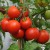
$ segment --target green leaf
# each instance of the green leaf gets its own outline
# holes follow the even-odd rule
[[[4,16],[0,11],[0,22],[4,17]]]
[[[42,25],[40,26],[45,25],[45,20],[43,19],[39,19],[39,24]]]
[[[5,37],[5,33],[6,32],[2,31],[4,37]]]
[[[24,50],[34,50],[38,47],[40,47],[41,49],[41,44],[39,44],[35,42],[31,42],[27,41],[24,46]]]
[[[45,29],[50,33],[50,28]]]
[[[21,1],[19,0],[9,0],[12,1],[14,3],[19,3]]]
[[[45,50],[50,50],[50,43],[46,43],[46,45]]]
[[[26,41],[26,43],[24,43],[24,50],[35,50],[37,48],[40,50],[41,46],[41,44],[34,42],[30,41]],[[10,50],[19,50],[19,48],[17,44],[18,43],[14,43],[7,49]]]
[[[1,31],[4,37],[5,37],[5,33],[0,26],[0,33]]]
[[[49,28],[50,28],[50,22],[46,22],[46,27]]]
[[[11,44],[11,46],[7,49],[10,50],[19,50],[19,48],[17,44],[15,43]]]
[[[38,47],[33,50],[43,50],[39,47]]]

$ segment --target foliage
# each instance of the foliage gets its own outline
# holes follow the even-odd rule
[[[27,41],[24,46],[24,50],[37,50],[38,47],[38,50],[41,46],[42,45],[35,42],[31,42]],[[8,50],[19,50],[19,48],[17,44],[15,43],[11,45]]]
[[[46,50],[50,50],[50,43],[47,43],[45,49]]]
[[[19,48],[17,44],[11,44],[10,48],[7,50],[19,50]]]
[[[4,17],[4,16],[0,11],[0,22]]]

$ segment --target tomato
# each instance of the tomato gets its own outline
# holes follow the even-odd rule
[[[26,8],[25,11],[23,11],[22,17],[28,17],[29,13],[29,10],[25,7]],[[20,11],[22,12],[23,8],[24,7],[20,7]]]
[[[23,17],[28,17],[29,13],[29,11],[27,10],[23,13]]]
[[[11,6],[8,10],[8,16],[11,18],[15,18],[19,17],[20,13],[20,12],[17,7],[13,6]]]
[[[21,19],[20,22],[22,28],[25,29],[29,29],[27,28],[31,27],[32,23],[31,19],[29,17],[25,17]]]
[[[35,0],[35,5],[42,6],[40,7],[45,7],[49,4],[44,0]]]
[[[46,10],[45,14],[45,18],[48,19],[50,19],[50,10]]]
[[[9,21],[9,19],[8,18],[4,18],[1,22],[1,27],[4,32],[7,32],[7,25]]]
[[[38,42],[42,44],[46,43],[49,39],[49,33],[45,30],[41,30],[40,33],[38,40]]]
[[[25,37],[24,36],[24,30],[20,29],[16,32],[18,33],[12,33],[12,36],[18,39]]]
[[[16,20],[10,20],[7,26],[8,32],[12,33],[16,33],[20,28],[20,23]]]
[[[36,28],[28,28],[26,31],[25,36],[27,40],[32,40],[33,39],[37,40],[40,34],[38,29]]]

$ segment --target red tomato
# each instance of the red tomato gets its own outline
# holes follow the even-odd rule
[[[25,37],[24,36],[24,31],[21,29],[20,29],[16,32],[18,33],[12,33],[12,36],[18,39]]]
[[[16,20],[10,20],[7,26],[8,31],[11,33],[16,33],[20,28],[20,23]]]
[[[7,25],[9,21],[9,19],[8,18],[4,18],[1,22],[1,27],[4,32],[7,32]]]
[[[20,12],[17,7],[13,6],[11,6],[8,10],[8,16],[11,18],[15,18],[19,17],[20,13]]]
[[[27,8],[23,13],[22,17],[28,17],[29,13],[29,10]],[[20,7],[20,12],[22,12],[23,7]]]
[[[26,30],[25,37],[26,35],[26,40],[30,40],[34,39],[37,40],[40,34],[38,29],[36,28],[29,28]]]
[[[29,11],[27,10],[23,13],[23,17],[28,17],[29,13]]]
[[[49,33],[45,30],[41,30],[40,33],[40,35],[38,39],[38,42],[42,44],[46,43],[49,39]]]
[[[20,22],[22,28],[25,29],[29,29],[27,28],[31,27],[32,23],[31,19],[29,17],[25,17],[21,19]]]

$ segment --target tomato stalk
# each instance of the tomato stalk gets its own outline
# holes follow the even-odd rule
[[[3,47],[1,35],[0,33],[0,43],[1,47],[0,50],[2,50]]]
[[[22,38],[23,39],[18,39],[18,42],[19,50],[24,50],[24,39]],[[25,7],[24,6],[24,0],[20,0],[20,3],[23,5],[19,7],[22,7],[20,18],[22,17]],[[20,22],[20,19],[19,20]]]
[[[24,39],[18,39],[18,42],[19,50],[24,50]]]

